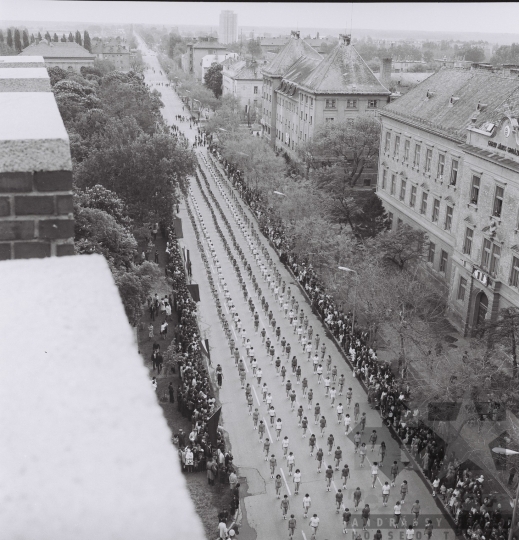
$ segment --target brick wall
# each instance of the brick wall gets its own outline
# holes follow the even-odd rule
[[[36,68],[24,68],[3,70],[1,61],[5,58],[0,56],[0,108],[2,115],[0,126],[0,260],[50,257],[74,254],[74,228],[71,161],[69,139],[50,87],[34,87],[31,77]],[[24,66],[23,57],[7,57],[11,67],[18,61]],[[18,83],[14,92],[12,80]]]
[[[47,171],[34,173],[24,172],[0,172],[0,260],[39,257],[71,255],[75,252],[72,240],[74,236],[74,228],[72,194],[72,171]]]

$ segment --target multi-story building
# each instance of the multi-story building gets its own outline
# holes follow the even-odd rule
[[[20,56],[42,56],[47,67],[59,67],[65,70],[70,70],[79,72],[81,67],[93,66],[96,56],[88,52],[85,48],[74,42],[50,42],[44,39],[38,43],[34,43],[25,48],[20,54]]]
[[[229,44],[237,42],[237,14],[230,10],[224,10],[220,13],[219,24],[219,30],[218,35],[219,41],[223,44]]]
[[[99,60],[107,60],[113,63],[117,70],[125,72],[131,69],[130,63],[131,57],[131,53],[129,47],[125,44],[121,44],[119,40],[109,39],[105,41],[97,40],[92,43],[92,54],[95,54]]]
[[[443,69],[380,111],[382,130],[377,192],[389,214],[394,229],[402,223],[424,230],[428,236],[427,267],[448,296],[449,316],[454,325],[465,334],[482,321],[496,316],[500,308],[513,305],[519,307],[519,175],[519,130],[519,78],[479,70]]]
[[[292,38],[269,65],[262,70],[264,76],[263,95],[263,118],[264,134],[276,149],[286,152],[291,158],[297,159],[297,147],[311,139],[318,125],[325,122],[335,122],[353,119],[360,114],[378,114],[378,110],[388,102],[390,91],[380,83],[350,42],[349,36],[341,35],[338,45],[324,58],[308,45],[304,40],[300,40],[298,32],[293,32]],[[363,176],[362,182],[366,187],[376,182],[376,162],[372,171]]]
[[[223,54],[217,54],[204,56],[201,61],[201,79],[203,82],[207,70],[211,67],[213,63],[223,64],[227,60],[231,59],[235,59],[238,57],[238,53],[226,52]]]
[[[212,39],[202,40],[188,45],[188,51],[182,55],[181,62],[181,66],[184,71],[193,74],[196,79],[200,81],[203,81],[202,68],[202,58],[209,55],[222,55],[227,50],[226,46]]]
[[[237,61],[225,67],[223,71],[223,95],[232,95],[239,99],[244,111],[249,109],[259,115],[262,103],[261,90],[262,89],[263,77],[261,73],[261,64],[254,60],[249,61]]]

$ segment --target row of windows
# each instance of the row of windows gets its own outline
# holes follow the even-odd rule
[[[496,185],[494,193],[494,197],[492,207],[492,216],[497,218],[501,218],[503,208],[504,194],[504,187],[502,186]],[[479,175],[473,174],[471,179],[470,200],[470,204],[477,206],[479,202],[479,198],[481,186],[481,178]],[[516,229],[519,224],[519,213],[518,215]]]
[[[438,159],[436,169],[436,178],[443,179],[446,172],[446,153],[438,152]],[[432,174],[433,152],[432,148],[425,148],[423,173],[427,174]],[[452,157],[449,178],[449,184],[455,186],[457,181],[459,169],[459,160]],[[412,159],[412,167],[420,168],[422,156],[422,145],[416,141],[414,147],[414,151]],[[403,147],[403,152],[402,161],[406,164],[410,164],[411,154],[411,143],[410,139],[405,139]],[[400,160],[401,142],[401,135],[395,135],[392,157],[396,160]],[[385,135],[384,146],[384,152],[390,155],[391,149],[391,145],[392,133],[388,130]]]
[[[450,233],[452,227],[453,213],[453,206],[446,205],[445,216],[443,223],[443,228]],[[438,224],[440,216],[440,199],[433,197],[432,203],[431,222]],[[421,196],[419,211],[421,215],[427,215],[429,194],[423,189]],[[417,197],[417,186],[411,184],[410,194],[408,205],[415,210]],[[400,188],[398,195],[400,201],[405,202],[407,194],[407,180],[401,179]],[[391,174],[390,194],[396,197],[397,185],[396,174]],[[382,189],[386,189],[387,181],[387,169],[383,169],[382,180]]]

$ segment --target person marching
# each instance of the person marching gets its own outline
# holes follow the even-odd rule
[[[343,499],[343,494],[341,489],[339,489],[336,494],[335,499],[336,497],[336,513],[339,514],[342,505]]]
[[[348,480],[350,476],[350,472],[349,467],[346,463],[341,471],[342,489],[346,491],[347,480]]]
[[[331,486],[331,484],[333,477],[334,472],[332,466],[330,465],[329,464],[325,472],[325,476],[327,484],[327,490],[329,493]]]
[[[281,475],[279,474],[277,474],[275,480],[275,486],[276,496],[279,500],[281,497],[281,492],[282,482]]]
[[[383,506],[387,507],[387,504],[390,493],[390,486],[388,482],[386,481],[384,485],[382,487],[382,496]]]
[[[299,489],[301,481],[301,474],[300,469],[296,469],[296,470],[293,476],[295,487],[295,492],[296,496],[299,492]]]

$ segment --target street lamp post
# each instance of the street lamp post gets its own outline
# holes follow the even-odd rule
[[[338,266],[338,269],[345,272],[350,272],[355,274],[356,278],[356,283],[354,299],[353,313],[352,322],[352,335],[353,337],[354,327],[355,317],[356,307],[356,303],[358,284],[358,273],[356,270],[352,269],[346,267]]]

